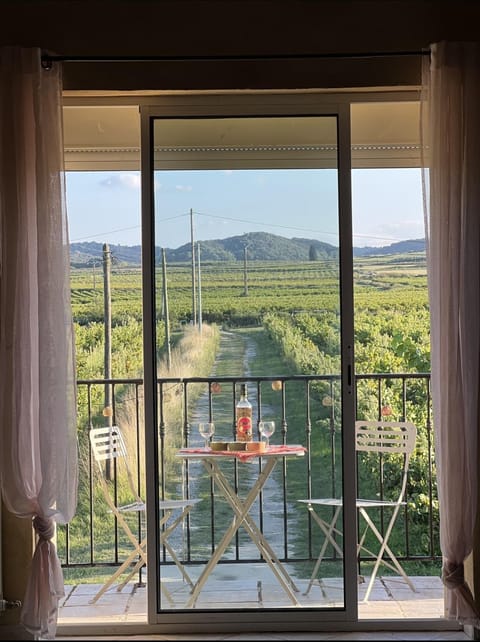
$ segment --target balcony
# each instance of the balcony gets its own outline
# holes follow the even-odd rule
[[[321,483],[324,492],[336,493],[341,486],[340,384],[337,376],[294,376],[277,378],[274,386],[268,377],[218,377],[160,380],[158,391],[159,422],[158,439],[159,474],[158,491],[161,497],[201,496],[202,510],[194,510],[175,541],[175,548],[194,580],[202,570],[222,529],[222,514],[215,491],[200,465],[190,462],[187,468],[171,457],[176,448],[203,444],[195,424],[203,417],[211,416],[223,438],[234,439],[234,412],[240,382],[247,382],[254,411],[254,427],[267,410],[278,418],[273,444],[300,443],[308,449],[302,461],[278,467],[276,476],[253,508],[260,529],[273,537],[277,555],[299,587],[298,599],[301,607],[335,608],[343,606],[342,563],[333,549],[326,562],[327,573],[315,583],[308,596],[303,595],[319,549],[319,533],[305,509],[296,499],[314,496]],[[145,497],[143,425],[143,381],[139,379],[79,380],[78,384],[80,473],[78,512],[70,524],[58,529],[58,548],[67,587],[59,618],[59,625],[98,621],[146,622],[146,570],[141,568],[120,593],[115,585],[94,604],[89,603],[93,595],[122,562],[131,549],[118,524],[106,511],[95,478],[95,467],[89,447],[89,428],[117,423],[127,432],[139,493]],[[440,579],[441,557],[439,545],[429,374],[380,374],[356,376],[358,418],[408,420],[417,424],[418,438],[404,506],[391,538],[393,550],[416,587],[414,594],[399,577],[379,573],[369,602],[361,602],[366,583],[359,583],[359,617],[367,619],[443,618],[443,586]],[[256,550],[252,550],[241,528],[227,554],[222,558],[201,593],[196,608],[228,610],[231,600],[240,598],[245,608],[287,608],[292,606]],[[175,608],[184,609],[190,590],[165,552],[162,562],[162,576],[175,600]],[[359,578],[368,577],[373,558],[360,557],[358,567]],[[113,467],[110,473],[113,487],[120,497],[122,490]],[[377,471],[379,494],[385,492],[381,469]],[[131,524],[141,535],[141,522]],[[111,399],[111,408],[104,408],[104,399]],[[382,515],[378,527],[384,528]]]

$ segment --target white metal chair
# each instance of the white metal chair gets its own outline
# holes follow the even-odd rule
[[[127,522],[126,515],[130,513],[140,513],[144,522],[146,507],[144,502],[137,492],[132,472],[128,460],[127,448],[121,430],[117,425],[90,429],[89,435],[92,452],[100,470],[99,479],[106,502],[110,510],[115,516],[133,546],[133,550],[130,554],[90,601],[94,604],[122,574],[128,570],[128,575],[117,587],[117,591],[121,591],[135,573],[143,566],[147,564],[146,543],[146,536],[137,537]],[[160,543],[167,551],[176,565],[185,581],[193,588],[194,584],[176,554],[168,540],[173,531],[181,524],[193,507],[200,499],[184,499],[179,500],[160,500],[161,517],[159,527]],[[105,471],[105,465],[107,461],[115,461],[117,465],[121,462],[128,484],[128,491],[133,501],[127,504],[117,505],[111,491],[111,486],[106,478]],[[174,600],[167,588],[161,582],[161,590],[172,606]]]
[[[389,539],[401,506],[405,504],[404,500],[410,456],[414,449],[416,438],[416,427],[412,422],[357,421],[355,425],[355,443],[357,451],[376,453],[384,458],[390,455],[401,455],[402,467],[398,496],[393,500],[357,498],[356,505],[359,515],[364,520],[365,528],[357,544],[357,555],[364,551],[376,559],[363,602],[368,601],[379,567],[381,563],[400,574],[413,592],[415,587],[404,571],[388,544]],[[329,543],[341,558],[344,554],[335,537],[344,535],[336,526],[343,506],[342,498],[313,498],[297,500],[306,503],[312,517],[319,526],[325,536],[320,552],[312,573],[305,595],[309,593],[317,574]],[[369,511],[382,508],[393,510],[383,536],[369,515]],[[380,545],[378,552],[374,553],[364,546],[368,531],[372,531]],[[333,509],[333,516],[328,519],[321,517],[314,507],[329,507]],[[391,561],[385,559],[386,554]]]

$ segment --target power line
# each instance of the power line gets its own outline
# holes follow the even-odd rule
[[[113,230],[108,231],[75,239],[70,241],[72,243],[78,242],[83,240],[87,240],[93,238],[103,237],[107,235],[113,234],[119,232],[127,231],[141,228],[140,224],[137,226],[128,227],[124,228],[120,228]]]
[[[195,211],[194,213],[198,215],[230,221],[237,222],[245,223],[254,225],[265,226],[276,228],[290,229],[295,230],[314,233],[321,234],[327,234],[335,236],[338,236],[338,234],[334,232],[328,232],[317,230],[286,225],[256,221],[231,217],[227,217],[223,216],[205,213]]]
[[[264,223],[247,219],[236,218],[194,211],[193,214],[232,222],[237,222],[264,227],[286,229],[299,231],[321,235],[328,235],[338,237],[338,233],[325,231],[309,228],[305,228],[274,223]],[[76,243],[85,240],[102,237],[120,232],[136,229],[140,229],[141,225],[115,229],[109,231],[75,239],[69,242]],[[354,233],[352,238],[359,238],[383,241],[399,242],[398,238],[382,236],[378,236],[367,234]],[[189,212],[182,214],[161,219],[161,223],[189,216]]]
[[[262,223],[262,222],[223,216],[205,213],[194,211],[194,214],[202,216],[235,222],[248,223],[246,224],[256,225],[273,228],[280,228],[300,231],[322,235],[328,235],[338,237],[338,232],[331,232],[314,229],[291,226],[273,223]],[[398,238],[388,237],[383,236],[381,237],[368,234],[353,234],[353,238],[361,238],[385,241],[398,241]]]
[[[107,235],[114,234],[120,232],[132,230],[137,229],[141,229],[141,225],[129,227],[124,228],[120,228],[88,236],[75,239],[69,242],[73,243],[94,238],[103,237]],[[188,216],[188,213],[174,216],[162,220],[162,222],[168,221],[170,220],[174,220]]]

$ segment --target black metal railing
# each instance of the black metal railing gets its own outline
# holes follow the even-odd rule
[[[202,509],[193,511],[176,544],[182,548],[185,562],[205,563],[213,549],[224,514],[213,487],[199,463],[184,464],[173,455],[179,447],[199,445],[203,443],[196,426],[201,418],[208,418],[216,423],[216,437],[226,441],[235,439],[235,406],[238,400],[240,383],[246,383],[253,408],[254,438],[259,439],[258,422],[266,415],[276,419],[277,427],[272,443],[296,443],[306,446],[306,455],[295,462],[285,461],[277,470],[270,496],[263,492],[254,508],[260,529],[269,528],[269,536],[273,532],[281,560],[305,562],[315,559],[318,552],[318,534],[304,506],[296,500],[322,494],[340,496],[342,489],[342,453],[340,380],[338,376],[285,376],[281,377],[221,377],[162,379],[158,385],[158,487],[160,497],[202,496]],[[143,401],[143,379],[78,380],[78,397],[80,477],[77,514],[67,526],[58,526],[57,549],[64,569],[90,569],[97,574],[102,566],[119,565],[130,549],[114,519],[105,508],[95,478],[95,469],[87,433],[93,427],[113,424],[121,426],[127,435],[139,493],[145,497]],[[411,468],[405,508],[391,541],[398,559],[421,563],[440,560],[436,491],[429,374],[396,374],[356,375],[357,417],[361,419],[389,418],[414,421],[418,430],[418,440]],[[253,555],[238,532],[228,561],[251,562]],[[124,489],[113,468],[109,473],[115,497],[121,502]],[[233,461],[231,474],[237,490],[245,483],[237,463]],[[378,470],[379,497],[389,491],[382,478],[383,470]],[[136,528],[139,532],[143,525],[137,517]],[[105,399],[111,400],[111,406],[105,407]],[[362,471],[357,471],[359,484]]]

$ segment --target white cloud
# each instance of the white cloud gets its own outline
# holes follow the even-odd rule
[[[177,191],[184,192],[188,192],[192,191],[192,187],[188,185],[176,185],[175,188]]]
[[[121,173],[119,174],[112,174],[102,181],[100,183],[102,186],[112,188],[124,187],[128,189],[134,189],[136,190],[140,188],[141,182],[140,173]]]
[[[355,246],[384,246],[402,240],[410,240],[424,238],[425,234],[424,224],[422,219],[406,219],[401,221],[393,221],[389,222],[385,221],[374,226],[368,226],[360,232],[356,232],[354,224],[354,232],[353,237]]]
[[[393,221],[389,223],[384,223],[379,226],[379,230],[387,236],[390,236],[396,239],[410,239],[423,237],[424,233],[425,233],[423,220],[410,220],[406,219],[401,221]]]

